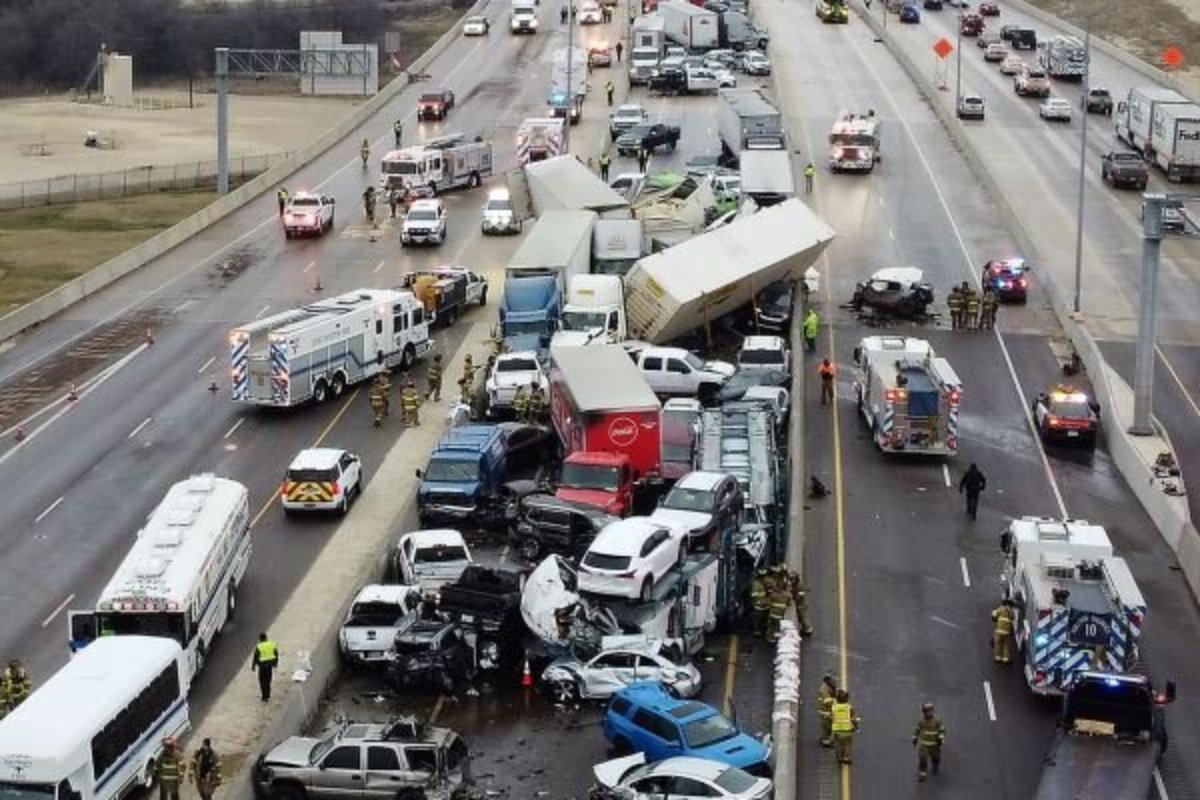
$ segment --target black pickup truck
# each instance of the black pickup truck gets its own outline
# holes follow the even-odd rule
[[[1101,163],[1101,175],[1103,180],[1115,187],[1126,187],[1144,191],[1148,182],[1149,168],[1140,153],[1121,151],[1110,151],[1102,156]]]
[[[471,564],[464,570],[457,582],[440,587],[438,609],[456,623],[472,653],[475,668],[479,670],[514,670],[518,668],[522,633],[520,605],[523,582],[521,573]]]
[[[681,135],[681,130],[679,126],[656,123],[654,124],[633,126],[621,134],[616,141],[616,147],[620,155],[631,156],[636,155],[639,149],[645,149],[648,154],[660,147],[668,147],[671,151],[675,150]]]

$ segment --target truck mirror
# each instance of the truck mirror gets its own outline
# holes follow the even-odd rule
[[[1005,531],[1000,536],[1000,549],[1006,554],[1011,550],[1012,536],[1011,531]]]
[[[415,469],[415,477],[418,479],[423,479],[423,472],[422,470],[418,468],[419,469]]]
[[[330,205],[336,205],[336,198],[330,197],[328,197],[327,200]]]

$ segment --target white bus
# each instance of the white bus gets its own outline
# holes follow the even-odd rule
[[[73,653],[99,637],[130,635],[165,636],[177,641],[185,651],[183,678],[187,686],[201,667],[213,640],[236,609],[236,591],[246,571],[251,552],[247,488],[240,483],[203,473],[175,484],[147,520],[130,551],[100,595],[95,610],[70,612],[70,645]]]
[[[125,636],[102,639],[81,652],[0,722],[0,797],[4,800],[114,800],[136,785],[148,786],[154,781],[154,766],[166,737],[177,737],[189,728],[187,686],[183,679],[183,652],[178,644],[163,637]]]

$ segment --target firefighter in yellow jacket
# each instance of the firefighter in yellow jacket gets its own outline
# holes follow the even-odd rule
[[[1006,599],[992,612],[993,630],[993,660],[998,663],[1010,663],[1012,654],[1012,641],[1014,629],[1014,614],[1011,601]]]
[[[918,781],[925,781],[931,765],[933,775],[938,774],[941,758],[941,752],[946,736],[945,726],[934,714],[934,707],[932,703],[924,703],[921,710],[921,716],[918,720],[912,738],[913,744],[918,748]]]
[[[849,700],[849,693],[844,689],[839,689],[831,708],[831,729],[836,757],[839,764],[851,764],[853,736],[860,726],[861,721]]]

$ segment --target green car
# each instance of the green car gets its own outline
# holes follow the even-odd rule
[[[820,0],[816,6],[816,14],[822,21],[828,24],[844,24],[848,23],[848,11],[846,5],[839,0]]]

